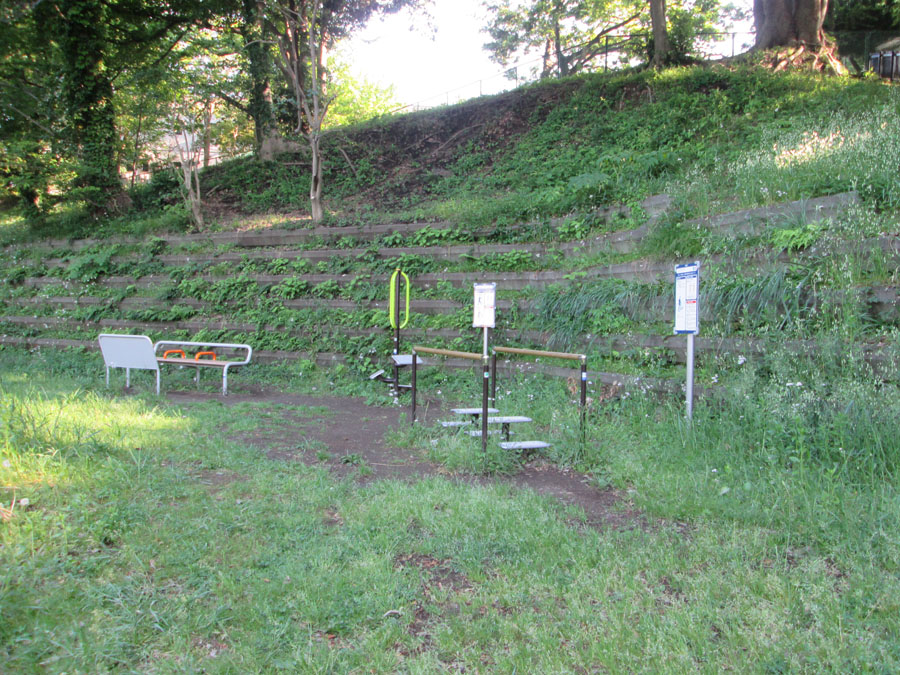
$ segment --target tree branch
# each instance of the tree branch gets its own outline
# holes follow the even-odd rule
[[[248,107],[241,103],[239,101],[228,94],[222,91],[216,91],[215,94],[220,98],[227,104],[235,108],[248,115],[250,115],[250,111]]]
[[[45,126],[30,116],[26,113],[20,110],[11,104],[7,103],[6,106],[23,117],[37,127],[47,133],[54,137],[58,137],[58,134],[49,128]]]

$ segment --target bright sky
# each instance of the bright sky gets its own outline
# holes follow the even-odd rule
[[[371,22],[367,28],[341,48],[350,60],[353,72],[383,86],[393,84],[399,100],[408,104],[422,102],[425,107],[446,102],[446,90],[466,87],[449,95],[451,102],[479,95],[478,80],[492,77],[490,89],[484,81],[482,93],[493,93],[506,87],[504,79],[496,76],[502,68],[489,60],[487,52],[481,48],[488,36],[480,32],[487,22],[482,0],[436,0],[431,10],[432,25],[428,26],[422,16],[411,16],[405,12]]]
[[[382,86],[393,84],[400,102],[428,107],[458,101],[511,88],[515,84],[503,77],[501,67],[490,60],[482,45],[490,39],[482,30],[487,22],[483,0],[434,0],[431,26],[421,17],[403,13],[371,22],[367,28],[341,47],[354,73]],[[734,4],[743,7],[752,7],[752,0],[732,0]],[[736,32],[750,30],[749,24],[735,25]],[[536,59],[540,55],[532,54],[527,59]]]

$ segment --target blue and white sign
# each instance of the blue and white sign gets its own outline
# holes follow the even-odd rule
[[[699,280],[700,262],[696,262],[688,264],[675,266],[675,311],[674,334],[695,334],[699,332]]]

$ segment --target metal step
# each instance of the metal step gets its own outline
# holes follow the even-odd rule
[[[488,416],[488,424],[501,424],[505,425],[513,423],[524,423],[534,421],[530,418],[525,416],[498,416],[492,417]]]
[[[463,415],[480,416],[482,413],[482,408],[478,407],[479,408],[455,408],[450,411],[456,414]],[[499,410],[495,408],[489,407],[487,410],[488,414],[494,414],[499,412]]]
[[[461,420],[455,420],[451,421],[440,421],[441,426],[445,428],[449,428],[467,426],[471,424],[471,421]]]
[[[550,447],[550,444],[542,441],[517,441],[513,442],[500,442],[499,446],[506,450],[535,450]]]
[[[471,436],[480,438],[482,436],[482,432],[479,428],[479,430],[473,430],[466,432]],[[488,429],[488,436],[494,435],[498,435],[504,432],[500,430],[496,429]],[[506,434],[507,438],[509,434]]]

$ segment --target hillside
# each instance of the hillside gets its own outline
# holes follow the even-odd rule
[[[896,187],[896,135],[885,133],[897,117],[896,92],[876,81],[855,82],[754,69],[692,68],[655,73],[570,78],[429,112],[422,112],[345,129],[328,136],[327,221],[316,229],[300,217],[306,201],[303,157],[286,157],[276,165],[243,160],[208,169],[202,178],[210,214],[226,214],[218,228],[255,229],[257,238],[208,232],[183,238],[171,235],[46,242],[5,249],[6,287],[3,327],[8,339],[91,338],[101,327],[213,339],[247,339],[261,349],[344,355],[364,373],[387,349],[386,274],[401,265],[417,285],[411,333],[458,347],[471,339],[467,302],[473,280],[497,280],[503,305],[499,339],[591,351],[592,363],[614,373],[666,376],[681,354],[658,336],[669,334],[668,281],[673,263],[693,258],[704,260],[704,335],[729,339],[703,346],[702,373],[707,384],[724,377],[715,353],[755,349],[759,337],[802,340],[824,333],[879,343],[895,328]],[[136,191],[136,202],[149,210],[106,225],[105,232],[144,232],[171,220],[172,206],[155,215],[152,205],[173,200],[162,179]]]

